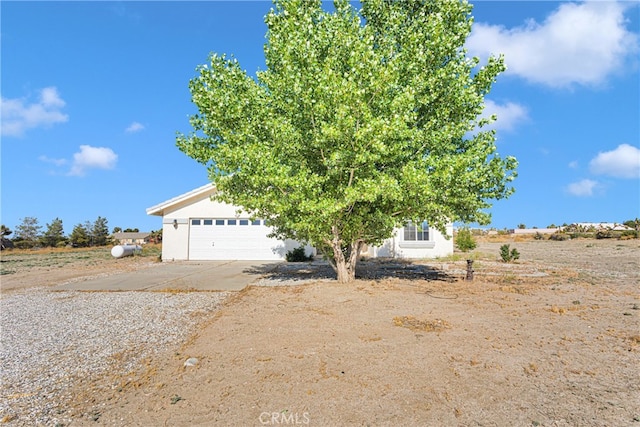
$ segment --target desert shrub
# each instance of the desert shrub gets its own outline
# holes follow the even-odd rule
[[[537,232],[536,232],[534,236],[534,239],[537,240],[543,240],[544,238],[544,237],[541,233]]]
[[[504,262],[509,262],[517,260],[520,256],[519,252],[515,248],[511,249],[509,244],[505,244],[500,247],[500,253],[501,257]]]
[[[613,234],[611,230],[605,229],[599,229],[595,234],[595,238],[598,239],[603,239],[612,238],[613,236]]]
[[[472,233],[469,229],[465,227],[459,230],[458,231],[455,238],[455,244],[457,248],[461,251],[466,252],[474,249],[477,247],[477,243]]]
[[[20,249],[30,249],[36,246],[34,242],[27,241],[25,240],[21,240],[19,241],[14,241],[14,244],[15,248]]]
[[[570,237],[563,233],[555,233],[551,235],[550,234],[549,240],[558,241],[564,241],[570,239],[568,238]]]
[[[619,239],[624,240],[638,238],[639,236],[639,232],[635,230],[626,230],[622,232],[619,238]]]
[[[4,239],[6,238],[2,237],[0,243],[0,250],[11,249],[15,248],[14,247],[14,243],[13,241],[9,239]]]
[[[584,238],[593,238],[595,237],[594,233],[588,232],[573,232],[568,234],[571,239]]]
[[[285,258],[287,262],[304,262],[313,260],[313,256],[307,256],[305,250],[304,246],[300,246],[296,248],[287,252]]]

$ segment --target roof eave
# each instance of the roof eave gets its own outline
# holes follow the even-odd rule
[[[187,200],[201,195],[210,191],[215,191],[215,184],[209,183],[188,192],[175,197],[153,206],[146,209],[146,213],[149,215],[164,216],[164,211],[172,206],[179,204]]]

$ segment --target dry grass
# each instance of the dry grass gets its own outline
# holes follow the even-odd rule
[[[395,326],[400,326],[414,331],[437,332],[442,331],[451,327],[449,323],[444,320],[440,319],[436,319],[430,320],[419,319],[413,316],[396,316],[393,320]]]

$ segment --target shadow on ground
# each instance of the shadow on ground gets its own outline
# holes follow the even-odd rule
[[[377,280],[395,278],[414,280],[425,280],[454,281],[455,277],[439,269],[428,265],[416,263],[409,260],[386,259],[360,261],[357,266],[355,278],[363,280]],[[282,263],[275,266],[271,265],[255,266],[245,270],[244,273],[260,275],[266,279],[283,281],[288,280],[319,280],[336,279],[336,273],[326,261],[315,261],[311,262],[291,263]]]

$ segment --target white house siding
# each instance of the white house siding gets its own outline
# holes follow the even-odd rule
[[[385,241],[383,245],[378,247],[370,247],[367,254],[372,257],[385,257],[396,258],[419,259],[430,259],[449,256],[453,253],[453,238],[446,239],[441,233],[431,227],[429,230],[429,241],[404,241],[404,235],[403,228],[396,229],[393,237]],[[447,234],[453,237],[453,228],[451,224],[447,228]]]
[[[147,214],[163,216],[163,232],[162,259],[166,261],[177,260],[195,260],[212,259],[277,260],[284,259],[287,252],[299,246],[299,243],[291,240],[282,241],[266,237],[270,230],[262,221],[259,225],[234,225],[215,226],[215,220],[249,219],[249,215],[235,206],[212,201],[210,196],[215,193],[215,187],[207,185],[147,209]],[[369,248],[368,255],[374,257],[391,257],[420,259],[443,257],[453,253],[453,239],[448,240],[433,228],[429,230],[429,240],[405,242],[403,228],[396,230],[394,237],[386,241],[382,246]],[[305,249],[307,254],[315,254],[315,249],[307,245]],[[450,225],[446,230],[450,236],[454,232]],[[192,221],[201,220],[199,225]],[[208,220],[205,227],[204,219]]]
[[[265,226],[263,219],[260,226],[252,225],[247,213],[238,211],[238,207],[210,200],[209,194],[204,194],[198,199],[189,199],[164,209],[162,259],[167,261],[178,260],[222,260],[226,259],[243,260],[283,260],[287,252],[299,246],[298,242],[291,240],[283,241],[267,237],[270,231],[269,227]],[[224,220],[226,225],[215,225],[217,220]],[[313,248],[307,246],[305,251],[309,254],[313,253]],[[241,220],[249,220],[249,225],[240,225]],[[227,225],[230,220],[236,220],[236,225]],[[204,226],[204,219],[209,223],[213,224]],[[194,220],[198,220],[199,224],[194,224]]]

